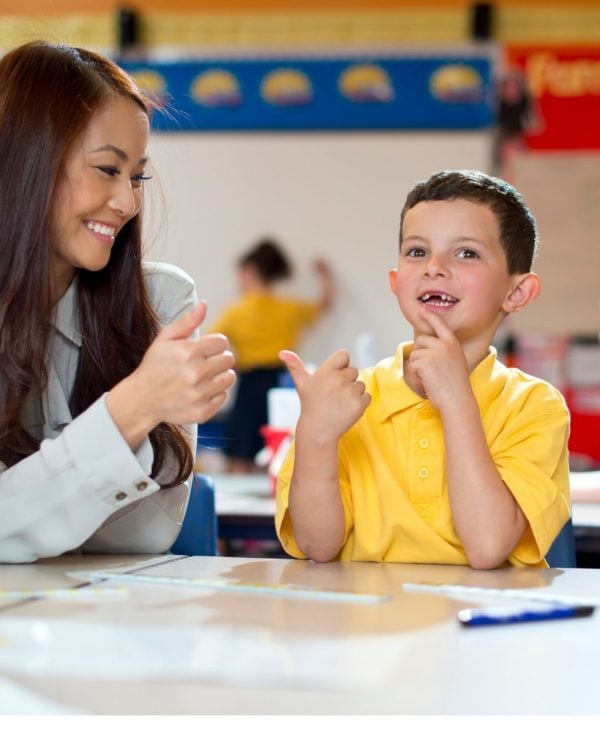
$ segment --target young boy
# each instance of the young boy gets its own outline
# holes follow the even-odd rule
[[[543,556],[570,515],[567,441],[570,417],[561,394],[550,384],[499,363],[491,341],[505,316],[520,311],[539,294],[539,277],[530,271],[537,244],[536,223],[519,193],[503,181],[475,171],[446,171],[434,175],[411,190],[401,213],[399,262],[389,275],[391,289],[414,333],[414,342],[401,344],[395,355],[358,374],[345,350],[336,351],[311,375],[295,353],[284,351],[280,355],[295,381],[302,405],[293,448],[285,461],[278,481],[276,527],[287,553],[320,561],[343,560],[468,564],[481,570],[505,564],[547,566]]]

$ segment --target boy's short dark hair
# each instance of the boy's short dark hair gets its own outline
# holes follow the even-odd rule
[[[288,278],[292,275],[292,266],[279,244],[275,240],[268,238],[263,238],[256,243],[249,251],[239,258],[238,263],[239,266],[252,265],[256,270],[263,282],[268,284]]]
[[[464,199],[474,203],[488,206],[495,215],[498,223],[501,243],[506,255],[508,271],[510,275],[517,273],[528,273],[531,269],[538,242],[536,223],[521,194],[512,186],[501,179],[487,175],[479,171],[465,170],[449,170],[434,174],[426,180],[419,182],[409,193],[401,213],[400,230],[400,240],[402,240],[402,230],[405,214],[419,202]]]

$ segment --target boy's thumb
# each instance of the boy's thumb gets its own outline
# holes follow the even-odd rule
[[[279,353],[279,357],[286,366],[292,378],[297,389],[299,390],[303,384],[305,380],[309,377],[309,373],[306,369],[300,357],[295,352],[284,350]]]
[[[193,309],[189,311],[172,323],[163,327],[156,338],[158,340],[170,340],[185,339],[189,338],[202,322],[205,318],[207,307],[206,301],[200,301]]]

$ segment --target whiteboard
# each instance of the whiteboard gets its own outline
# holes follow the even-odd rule
[[[430,133],[384,133],[236,134],[154,133],[150,151],[154,179],[147,188],[144,227],[148,259],[169,261],[185,269],[196,281],[198,292],[209,304],[208,324],[236,296],[235,259],[259,237],[268,235],[282,240],[298,271],[285,290],[299,296],[314,296],[317,288],[309,265],[315,257],[326,257],[335,271],[336,291],[334,306],[312,331],[307,333],[300,350],[304,359],[318,364],[336,348],[347,348],[359,362],[356,345],[359,335],[371,335],[367,341],[374,360],[393,354],[398,343],[413,336],[388,287],[388,271],[397,265],[399,215],[406,195],[416,182],[443,168],[474,168],[490,171],[491,136],[490,132]]]

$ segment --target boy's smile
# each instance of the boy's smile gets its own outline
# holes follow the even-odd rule
[[[449,308],[454,304],[458,302],[458,299],[442,291],[427,291],[419,297],[422,302],[428,306],[439,308],[444,310]]]
[[[390,284],[405,317],[413,327],[415,338],[424,333],[431,334],[431,326],[422,313],[433,312],[442,316],[462,344],[490,342],[506,311],[503,307],[515,284],[522,275],[509,275],[505,253],[501,245],[499,227],[494,212],[486,205],[480,205],[464,199],[449,200],[420,202],[406,212],[403,224],[398,269],[390,271]]]

